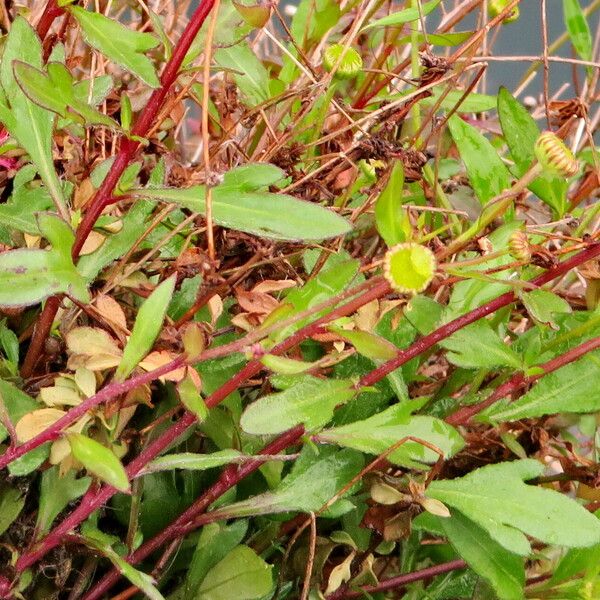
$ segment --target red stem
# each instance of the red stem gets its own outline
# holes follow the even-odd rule
[[[204,511],[217,499],[247,476],[256,470],[264,463],[259,460],[246,462],[243,466],[231,465],[224,470],[218,480],[198,499],[172,523],[161,532],[146,542],[125,559],[131,564],[137,564],[170,540],[180,537],[185,533],[185,528],[199,513]],[[304,433],[304,428],[299,425],[279,437],[261,450],[259,454],[276,454],[297,442]],[[104,595],[121,577],[121,573],[115,569],[108,573],[84,596],[82,600],[96,600]]]
[[[58,439],[64,430],[92,409],[112,399],[118,397],[139,386],[152,382],[161,376],[171,372],[186,364],[186,356],[181,356],[153,370],[133,377],[126,381],[111,383],[94,395],[86,399],[80,404],[69,410],[65,415],[31,439],[18,446],[11,446],[0,458],[0,469],[4,468],[12,462],[30,451],[44,444]]]
[[[48,0],[43,13],[36,27],[37,33],[41,40],[43,41],[52,25],[55,19],[64,14],[64,10],[57,5],[56,0]]]
[[[424,351],[461,328],[516,300],[514,293],[510,292],[444,325],[437,330],[419,340],[407,349],[399,352],[395,358],[363,377],[359,386],[373,385],[390,373]],[[207,507],[203,498],[210,497],[214,501],[211,488],[181,516],[164,530],[141,547],[138,552],[128,559],[141,560],[147,556],[144,549],[148,548],[150,553],[164,543],[193,531],[206,522],[196,519]],[[576,266],[592,259],[600,253],[600,244],[594,244],[534,279],[532,283],[542,285],[562,275]],[[85,600],[92,600],[97,597],[97,589],[101,588],[103,594],[121,577],[117,571],[111,571],[95,586]],[[295,443],[304,433],[303,429],[294,433],[298,428],[286,431],[272,443],[287,439],[289,444]],[[237,470],[233,485],[237,484],[245,475],[241,475],[241,470]],[[215,486],[222,485],[220,479]],[[258,468],[257,464],[252,470]]]
[[[70,532],[118,491],[114,488],[107,486],[100,489],[91,487],[81,501],[78,507],[61,523],[56,527],[31,551],[21,556],[16,565],[17,572],[21,572],[42,558],[50,550],[61,543],[63,536]],[[360,307],[384,295],[389,292],[389,286],[386,281],[382,281],[358,297],[335,309],[330,313],[301,329],[272,349],[270,353],[279,354],[285,352],[303,340],[321,331],[323,326],[330,321],[353,313]],[[178,439],[196,420],[193,414],[186,412],[181,419],[144,449],[139,456],[132,460],[126,468],[127,476],[132,479],[152,460]],[[263,366],[260,361],[251,361],[243,369],[206,399],[207,408],[215,407],[248,379],[262,370]]]
[[[356,598],[363,598],[367,594],[372,594],[377,592],[381,592],[398,588],[407,584],[438,576],[455,570],[464,569],[468,567],[465,561],[458,559],[413,572],[397,576],[380,582],[376,585],[363,587],[356,591],[350,591],[343,589],[327,596],[327,600],[338,600]]]
[[[131,131],[132,136],[144,137],[149,131],[163,104],[166,97],[177,78],[180,67],[192,43],[214,5],[215,0],[203,0],[193,14],[160,77],[161,86],[154,91]],[[96,221],[106,207],[113,202],[113,192],[122,174],[140,147],[140,143],[129,138],[123,138],[118,152],[109,172],[91,201],[87,210],[77,230],[72,251],[73,261],[77,258]],[[30,377],[42,350],[44,342],[48,335],[60,302],[54,298],[53,302],[47,301],[35,331],[23,365],[22,373],[23,377]],[[56,17],[55,10],[62,10],[55,6],[55,0],[49,0],[47,7],[37,29],[45,34]]]
[[[529,377],[524,376],[523,372],[515,375],[509,380],[500,386],[486,399],[476,404],[463,407],[459,409],[445,419],[446,422],[454,426],[467,424],[476,415],[496,402],[503,398],[511,395],[518,390],[535,382],[546,375],[564,366],[577,360],[586,354],[600,347],[600,337],[596,337],[591,339],[559,356],[541,365],[536,365],[543,370],[543,372]]]

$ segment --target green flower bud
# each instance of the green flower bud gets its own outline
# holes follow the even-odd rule
[[[534,148],[537,159],[541,166],[546,170],[551,173],[565,177],[572,177],[578,173],[579,169],[579,163],[570,150],[565,145],[562,140],[553,133],[548,131],[541,134],[537,140]]]
[[[341,44],[333,44],[326,49],[323,55],[323,66],[327,72],[331,72],[335,65],[339,65],[334,75],[342,79],[349,79],[354,77],[361,71],[363,64],[360,54],[352,48],[346,48]]]
[[[516,231],[510,236],[508,244],[509,252],[512,257],[521,262],[528,263],[531,259],[531,247],[528,240],[527,234],[521,230]]]
[[[509,4],[510,0],[489,0],[488,5],[488,9],[489,15],[493,18],[499,15],[506,7]],[[515,6],[503,21],[506,24],[514,22],[519,19],[520,14],[519,6]]]
[[[433,278],[437,264],[435,256],[429,248],[415,243],[401,243],[389,249],[384,258],[384,276],[393,289],[402,293],[419,293],[427,287]]]

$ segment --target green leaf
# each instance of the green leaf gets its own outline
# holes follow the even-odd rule
[[[509,172],[492,144],[474,127],[455,115],[449,119],[448,126],[466,168],[470,183],[475,193],[482,205],[486,204],[493,198],[510,187],[511,180]]]
[[[234,598],[238,600],[256,600],[266,595],[271,589],[273,583],[272,578],[272,566],[268,564],[247,546],[240,545],[232,550],[207,573],[194,598],[198,600],[230,600]]]
[[[176,277],[172,276],[160,284],[143,303],[138,312],[131,335],[124,349],[122,358],[115,374],[117,380],[122,381],[127,377],[151,349],[157,337],[161,330],[163,321],[174,290]]]
[[[350,449],[339,450],[334,447],[320,447],[316,457],[313,449],[304,449],[299,459],[295,462],[290,474],[285,477],[276,489],[214,511],[213,515],[221,515],[225,518],[264,514],[273,514],[292,511],[313,512],[318,511],[332,498],[354,477],[359,473],[364,463],[362,455]]]
[[[73,77],[67,68],[62,63],[48,63],[46,73],[20,61],[14,61],[14,75],[20,87],[31,100],[40,106],[56,113],[65,118],[70,116],[75,119],[83,122],[88,125],[95,124],[105,125],[109,127],[116,127],[116,121],[91,107],[86,101],[82,102],[76,97]]]
[[[73,265],[60,257],[54,252],[46,250],[26,249],[18,249],[0,254],[0,305],[7,306],[26,306],[36,304],[48,297],[60,293],[66,293],[84,302],[89,301],[85,283]]]
[[[166,600],[163,596],[153,584],[154,582],[151,576],[136,569],[113,550],[107,541],[98,537],[85,536],[83,539],[87,545],[97,550],[111,561],[121,574],[125,577],[151,600]]]
[[[33,472],[48,459],[50,452],[50,443],[38,447],[15,460],[8,466],[8,470],[11,476],[15,477],[28,475]]]
[[[14,426],[24,415],[37,409],[40,407],[37,401],[22,391],[10,382],[0,379],[0,401],[2,405],[2,412],[5,412],[7,417]],[[7,434],[6,429],[0,423],[0,442],[7,438]]]
[[[498,94],[497,110],[503,134],[515,164],[516,176],[522,177],[532,165],[535,158],[534,146],[540,134],[539,128],[531,115],[512,95],[508,89],[501,87]],[[546,174],[537,178],[528,186],[531,191],[560,214],[565,200],[568,185],[564,178]]]
[[[91,473],[103,481],[120,491],[125,492],[129,491],[130,487],[128,477],[122,464],[112,451],[101,444],[84,435],[77,433],[67,433],[66,437],[70,445],[73,456]]]
[[[40,487],[39,506],[36,523],[36,531],[38,536],[48,531],[54,520],[67,506],[71,502],[84,494],[87,490],[91,482],[91,477],[84,477],[77,479],[75,470],[70,470],[61,477],[58,466],[54,466],[43,472]]]
[[[535,460],[520,460],[512,462],[496,464],[478,469],[461,478],[432,482],[426,492],[426,496],[439,500],[448,506],[457,509],[467,518],[482,527],[491,537],[509,551],[521,555],[530,554],[531,548],[525,534],[549,544],[571,547],[585,547],[600,543],[600,521],[575,501],[553,490],[526,485],[524,481],[540,476],[544,471],[544,466]]]
[[[236,186],[221,185],[212,189],[212,214],[214,222],[225,227],[273,239],[300,240],[319,240],[343,235],[351,230],[351,226],[347,221],[332,211],[315,204],[286,195],[263,192],[248,192]],[[131,195],[174,203],[200,214],[205,215],[205,186],[194,186],[186,189],[166,188],[149,188],[131,191]]]
[[[427,416],[414,416],[410,414],[412,406],[409,401],[394,405],[367,419],[354,422],[350,424],[321,431],[317,437],[321,441],[351,448],[375,455],[381,454],[403,438],[409,436],[427,441],[440,449],[446,458],[452,456],[464,446],[464,441],[458,432],[451,426],[436,418]],[[392,463],[422,469],[424,465],[434,463],[440,457],[436,452],[417,442],[408,440],[386,458]]]
[[[470,31],[466,31],[462,32],[434,33],[425,34],[419,31],[415,36],[415,41],[418,43],[427,43],[434,46],[453,47],[461,44],[473,36],[474,32]],[[394,43],[398,45],[408,44],[412,42],[411,36],[403,36]]]
[[[155,88],[159,87],[160,83],[151,60],[144,53],[155,47],[159,44],[159,40],[153,35],[132,30],[118,22],[99,13],[91,12],[76,6],[70,6],[68,9],[78,22],[82,30],[85,41],[91,46],[119,65],[138,77],[149,86]]]
[[[67,220],[68,213],[62,188],[54,167],[52,151],[52,134],[55,115],[31,101],[23,92],[15,80],[13,69],[13,61],[17,60],[38,69],[42,68],[42,48],[39,38],[24,18],[18,16],[13,23],[4,46],[0,71],[0,81],[8,102],[0,101],[0,120],[9,132],[29,154],[61,215]]]
[[[462,368],[478,368],[513,367],[519,370],[522,366],[522,361],[518,354],[500,338],[487,321],[480,320],[458,331],[439,345],[450,351],[447,355],[447,359],[452,363]]]
[[[0,492],[0,536],[4,533],[17,518],[21,512],[25,504],[25,497],[19,489],[8,486],[4,483]]]
[[[593,61],[593,41],[589,25],[578,0],[563,0],[563,9],[564,19],[568,33],[574,48],[581,59],[587,61]]]
[[[315,366],[313,363],[310,363],[270,354],[267,354],[261,358],[261,362],[270,370],[276,373],[284,375],[293,375],[305,372]]]
[[[558,330],[559,326],[554,322],[554,314],[567,314],[573,312],[568,302],[556,294],[547,290],[541,289],[536,289],[529,292],[524,292],[519,295],[529,315],[538,323],[550,326],[553,330]]]
[[[476,93],[471,93],[463,99],[464,91],[455,89],[448,90],[445,86],[439,85],[430,89],[432,96],[422,99],[419,104],[428,107],[439,106],[439,110],[447,111],[454,110],[458,104],[458,114],[484,112],[496,108],[497,101],[495,96]]]
[[[249,107],[254,107],[269,99],[269,75],[262,63],[246,43],[241,43],[230,47],[217,49],[213,58],[217,64],[234,72],[233,78]]]
[[[169,454],[158,458],[150,462],[143,471],[144,474],[152,472],[177,469],[192,470],[205,470],[221,466],[232,463],[239,463],[251,458],[236,450],[230,449],[220,451],[209,454],[181,453]]]
[[[273,434],[280,433],[302,422],[309,431],[319,428],[331,419],[335,406],[344,403],[354,396],[356,391],[351,380],[320,379],[306,375],[299,378],[296,384],[280,392],[264,396],[248,406],[242,415],[240,423],[243,430],[252,434]]]
[[[384,338],[370,332],[358,330],[345,330],[339,327],[330,326],[329,329],[352,344],[358,352],[364,356],[373,360],[379,360],[384,361],[395,357],[399,350],[396,346]]]
[[[510,421],[558,413],[593,413],[600,409],[600,397],[597,392],[597,382],[600,375],[600,352],[596,351],[586,355],[574,362],[566,365],[540,379],[533,388],[516,401],[510,404],[505,403],[492,408],[485,413],[485,418],[495,422]]]
[[[211,523],[203,527],[187,573],[185,585],[186,597],[195,591],[208,572],[242,541],[248,528],[248,522],[244,520],[238,520],[228,525],[217,523]]]
[[[453,510],[450,518],[439,518],[438,522],[454,548],[476,573],[485,578],[493,587],[500,600],[522,600],[524,595],[525,579],[524,560],[520,557],[507,551],[489,536],[486,531],[465,517],[459,511]]]
[[[154,204],[149,201],[138,201],[129,209],[122,222],[122,229],[117,233],[110,235],[95,252],[81,257],[78,262],[78,269],[87,282],[92,282],[101,270],[114,260],[123,256],[134,244],[147,228],[146,218],[153,212]]]
[[[368,24],[367,26],[363,27],[363,31],[374,27],[389,26],[395,26],[418,20],[421,14],[425,16],[432,12],[440,2],[440,0],[430,0],[430,1],[422,4],[420,9],[411,7],[391,14]]]
[[[402,207],[403,199],[404,171],[402,161],[395,161],[387,184],[377,200],[375,206],[375,218],[378,232],[389,247],[393,246],[406,240],[406,229],[407,217]]]
[[[228,171],[223,174],[223,185],[232,188],[237,188],[243,191],[256,191],[265,188],[278,182],[285,178],[285,173],[278,167],[269,163],[250,163],[236,167]]]

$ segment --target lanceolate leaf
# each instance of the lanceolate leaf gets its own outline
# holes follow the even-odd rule
[[[173,293],[175,284],[175,277],[173,276],[161,283],[144,302],[139,310],[131,335],[124,350],[122,359],[116,371],[115,378],[121,381],[125,379],[151,349],[162,327],[163,320]]]
[[[214,222],[222,226],[268,238],[294,240],[319,240],[342,235],[351,230],[350,224],[334,212],[321,206],[285,195],[266,192],[247,192],[237,187],[223,185],[215,187],[212,191],[212,215]],[[206,190],[204,186],[194,186],[186,189],[164,188],[150,188],[132,191],[132,195],[174,203],[204,215]]]
[[[215,54],[215,59],[216,63],[228,69],[233,70],[235,81],[249,106],[253,107],[265,101],[269,98],[269,78],[267,70],[262,63],[246,43],[242,43],[226,48],[219,49]]]
[[[144,53],[155,47],[159,44],[159,40],[151,34],[134,31],[126,27],[122,24],[99,13],[91,12],[76,6],[70,6],[68,9],[81,26],[85,40],[90,45],[101,52],[108,58],[126,69],[138,77],[149,86],[154,88],[159,87],[160,83],[151,60]]]
[[[411,405],[405,402],[393,406],[369,418],[346,425],[321,431],[317,437],[321,441],[356,449],[370,454],[379,455],[407,436],[423,440],[437,447],[447,458],[459,451],[464,445],[463,439],[456,430],[439,419],[427,416],[414,416],[410,414]],[[439,454],[416,441],[408,440],[386,458],[390,461],[399,465],[421,468],[434,462],[439,458]]]
[[[499,156],[497,151],[487,139],[475,128],[457,116],[452,116],[448,122],[449,129],[465,165],[470,182],[477,197],[483,205],[506,189],[510,186],[510,174]]]
[[[247,408],[242,415],[241,422],[242,429],[248,433],[257,434],[271,434],[280,433],[300,423],[304,424],[307,429],[316,429],[329,421],[336,405],[345,403],[356,393],[351,380],[321,379],[306,375],[299,378],[297,383],[283,391],[265,396],[256,401]]]
[[[514,403],[500,405],[486,413],[486,418],[496,422],[511,421],[532,417],[536,417],[563,412],[568,413],[593,413],[600,409],[600,397],[598,393],[598,379],[600,375],[600,352],[596,351],[543,377],[533,388]]]
[[[274,491],[261,494],[244,501],[227,506],[213,513],[236,517],[263,514],[274,514],[293,510],[307,512],[319,510],[343,488],[353,477],[359,473],[364,463],[361,454],[349,449],[339,450],[333,447],[320,447],[318,456],[314,455],[314,449],[305,449],[300,457],[295,463],[289,475],[285,477]]]
[[[439,518],[438,522],[451,543],[459,554],[475,572],[486,579],[493,587],[500,600],[522,600],[524,592],[525,580],[525,574],[523,558],[507,551],[489,536],[487,532],[455,510],[452,510],[450,518]]]
[[[23,62],[14,61],[14,74],[20,87],[30,99],[37,104],[64,117],[70,116],[75,119],[81,120],[87,124],[99,124],[111,127],[116,127],[116,121],[91,107],[87,102],[78,99],[75,89],[73,77],[66,67],[60,63],[49,63],[47,67],[47,73]]]
[[[393,168],[386,186],[380,195],[375,205],[375,217],[378,231],[389,247],[405,241],[406,235],[403,225],[407,222],[407,217],[402,208],[404,176],[403,163],[400,161],[395,161]]]
[[[418,20],[421,14],[425,16],[433,11],[442,0],[429,0],[431,1],[422,4],[419,12],[419,8],[407,8],[391,14],[368,24],[368,25],[362,29],[365,30],[375,27],[388,26],[395,26]]]
[[[86,436],[78,433],[68,433],[66,436],[69,442],[73,456],[91,473],[103,481],[119,490],[124,492],[129,490],[129,481],[124,468],[117,457],[108,448]]]
[[[555,491],[523,483],[544,473],[544,465],[534,460],[528,459],[487,466],[474,471],[462,478],[432,482],[427,490],[426,495],[441,501],[446,505],[460,511],[464,516],[478,524],[497,542],[511,552],[522,555],[530,554],[531,548],[525,534],[547,543],[572,547],[587,547],[600,542],[600,521],[575,501]]]
[[[589,25],[582,10],[579,0],[563,0],[563,12],[566,25],[572,44],[580,58],[587,61],[593,61],[593,41]]]
[[[5,96],[0,102],[0,120],[9,132],[28,153],[36,167],[53,200],[63,217],[68,217],[63,191],[54,167],[52,152],[52,129],[55,115],[31,101],[24,93],[16,82],[13,71],[13,61],[17,60],[38,69],[42,67],[42,50],[40,41],[30,25],[21,17],[17,17],[13,23],[4,47],[0,71],[0,79]]]
[[[520,178],[532,165],[535,157],[534,148],[535,143],[540,133],[538,126],[530,114],[512,95],[508,89],[501,87],[498,94],[498,114],[503,134],[515,164],[515,174]],[[562,213],[567,187],[567,183],[564,178],[546,174],[534,180],[528,188],[558,213]]]

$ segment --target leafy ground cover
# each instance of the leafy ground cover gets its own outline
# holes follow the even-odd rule
[[[486,88],[486,74],[498,32],[519,20],[519,0],[346,0],[302,0],[291,19],[277,3],[236,0],[173,2],[49,0],[1,4],[2,54],[0,65],[0,598],[230,600],[397,598],[416,600],[556,598],[591,600],[600,597],[600,484],[597,459],[600,361],[599,172],[594,136],[598,128],[599,39],[588,23],[600,2],[541,2],[542,53],[525,64],[518,90]],[[569,62],[574,79],[557,91],[550,87],[551,66]],[[565,33],[548,40],[546,16],[560,7]],[[526,95],[532,78],[541,81],[540,101]],[[572,58],[556,54],[564,45]]]

